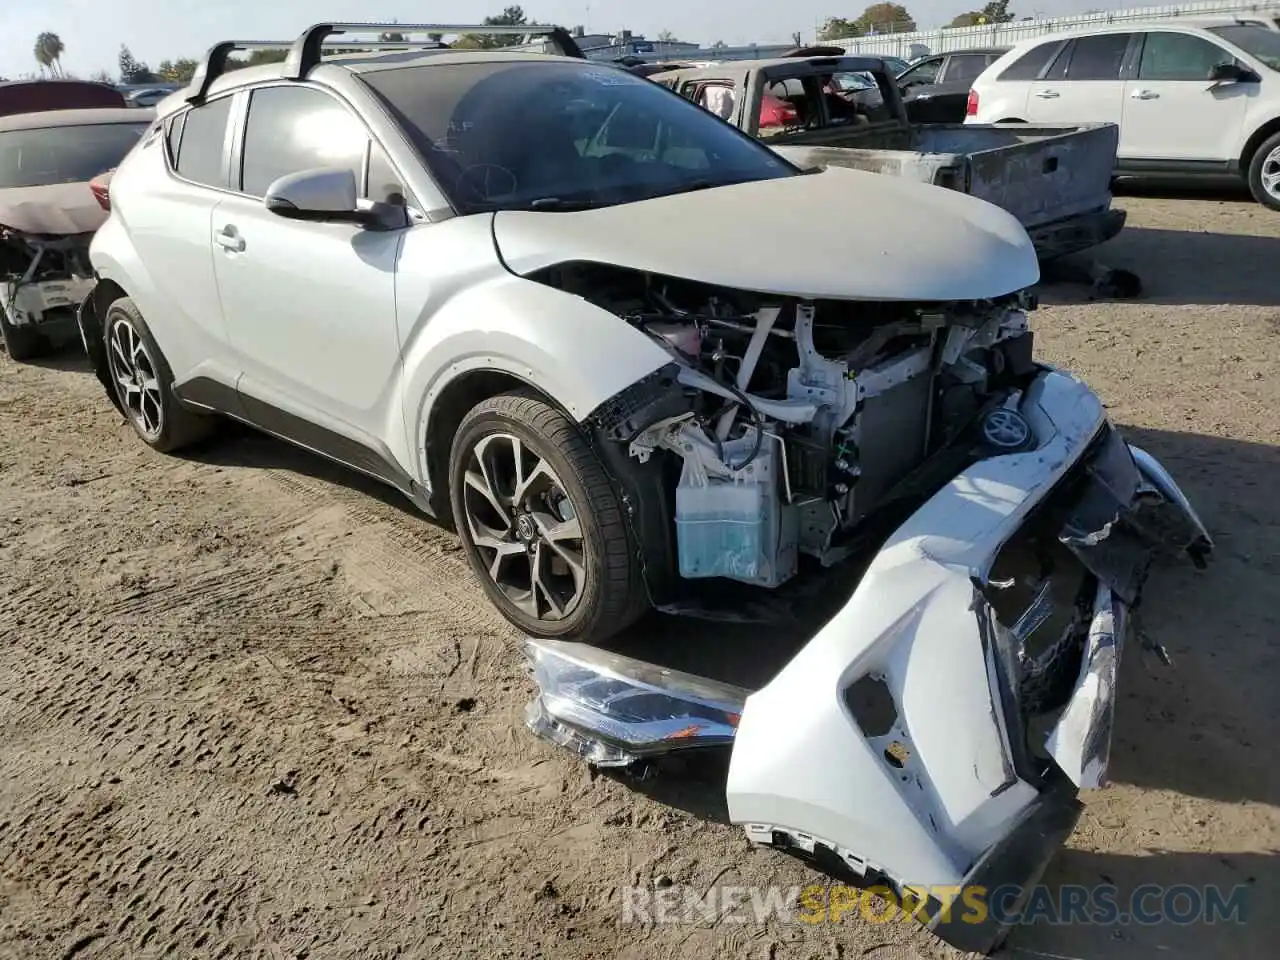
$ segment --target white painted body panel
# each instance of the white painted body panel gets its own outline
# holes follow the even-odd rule
[[[1036,382],[1022,407],[1041,441],[1036,450],[983,460],[962,472],[924,505],[883,545],[847,604],[768,685],[747,699],[734,745],[727,789],[731,820],[748,826],[768,825],[819,838],[837,849],[849,851],[903,883],[945,885],[959,883],[970,863],[1001,836],[1035,796],[1034,788],[1012,775],[1000,711],[993,703],[977,617],[963,615],[973,607],[972,577],[983,577],[1000,547],[1023,523],[1028,513],[1079,456],[1105,419],[1100,401],[1081,381],[1057,371]],[[845,704],[844,689],[868,674],[883,677],[898,709],[898,726],[886,738],[866,739]],[[901,771],[886,762],[882,750],[893,739],[908,744],[912,757]]]
[[[215,278],[213,248],[208,241],[213,207],[221,195],[180,181],[167,175],[160,139],[139,146],[117,169],[110,184],[114,210],[91,242],[91,260],[100,277],[118,283],[134,300],[162,347],[177,381],[203,375],[232,386],[238,373],[226,354],[226,332]]]
[[[212,250],[230,352],[241,373],[240,391],[368,445],[389,447],[408,472],[409,466],[401,429],[399,382],[400,350],[396,325],[396,262],[406,231],[370,231],[351,224],[299,222],[271,214],[259,199],[229,195],[218,202],[211,221],[209,244]],[[220,235],[233,235],[243,249],[228,249],[215,242]]]
[[[602,262],[729,287],[784,295],[823,298],[938,301],[990,298],[1031,286],[1040,278],[1032,242],[1017,219],[997,206],[952,190],[847,168],[831,167],[815,174],[738,185],[659,198],[638,203],[570,213],[500,212],[495,219],[495,235],[505,261],[519,274],[569,259]],[[930,229],[915,233],[908,257],[885,226],[902,222],[929,223]]]

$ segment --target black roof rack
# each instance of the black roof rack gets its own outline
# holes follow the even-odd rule
[[[192,76],[185,99],[192,104],[203,101],[215,80],[226,72],[227,62],[233,52],[266,49],[287,49],[289,53],[284,64],[283,76],[288,79],[303,80],[320,61],[325,47],[347,49],[373,50],[450,49],[450,44],[438,40],[370,41],[338,41],[330,38],[349,32],[447,35],[475,34],[501,36],[543,37],[550,39],[562,56],[586,59],[574,38],[562,27],[547,25],[508,26],[390,23],[325,23],[313,25],[294,41],[223,41],[210,48]]]
[[[453,35],[474,34],[494,36],[544,37],[550,39],[562,56],[586,59],[574,39],[563,27],[548,25],[529,25],[513,26],[437,24],[361,23],[321,23],[309,27],[292,46],[286,63],[285,76],[291,79],[304,79],[320,61],[322,46],[331,35],[352,32],[379,32],[445,34]],[[369,47],[370,43],[343,43],[344,47]],[[406,46],[400,43],[393,43],[389,46]]]
[[[226,71],[227,61],[232,53],[239,51],[248,51],[260,49],[286,49],[292,47],[292,41],[223,41],[211,47],[194,72],[188,86],[189,93],[184,97],[188,102],[195,103],[204,99],[212,83]]]

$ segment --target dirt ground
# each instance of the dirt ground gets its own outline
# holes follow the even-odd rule
[[[695,768],[637,785],[597,775],[524,730],[521,713],[532,689],[519,657],[519,638],[483,601],[452,535],[417,517],[394,496],[275,441],[237,430],[185,459],[150,454],[127,429],[74,349],[31,367],[0,363],[0,958],[353,957],[931,958],[955,954],[908,923],[622,925],[621,888],[636,884],[798,885],[819,879],[799,862],[751,847],[727,821],[714,769]],[[1124,661],[1111,786],[1091,797],[1078,830],[1050,868],[1050,883],[1251,885],[1244,926],[1038,927],[1016,932],[1006,952],[1015,957],[1272,956],[1280,924],[1280,777],[1276,773],[1280,623],[1280,218],[1236,197],[1184,193],[1122,197],[1131,226],[1105,249],[1110,262],[1139,271],[1149,288],[1140,301],[1091,304],[1077,288],[1050,288],[1033,320],[1041,354],[1090,380],[1130,437],[1163,458],[1197,504],[1219,547],[1210,570],[1161,569],[1147,588],[1145,627],[1172,652],[1172,670],[1133,651]]]

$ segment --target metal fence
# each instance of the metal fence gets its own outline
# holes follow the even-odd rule
[[[1181,4],[1135,8],[1064,17],[1012,21],[1008,23],[867,36],[832,41],[853,55],[874,53],[907,59],[927,54],[975,47],[1008,46],[1029,38],[1101,24],[1180,17],[1222,14],[1257,17],[1280,18],[1280,4],[1274,1],[1266,3],[1215,2],[1211,0]]]

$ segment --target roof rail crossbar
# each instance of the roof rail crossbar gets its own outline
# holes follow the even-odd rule
[[[290,49],[293,43],[289,41],[223,41],[214,45],[209,49],[193,74],[187,86],[189,92],[185,98],[189,103],[196,103],[203,100],[213,82],[226,72],[226,66],[231,54],[238,51],[249,51],[261,49]]]
[[[586,59],[575,40],[563,27],[548,25],[482,25],[375,23],[322,23],[311,26],[292,44],[284,69],[284,77],[296,80],[304,79],[321,60],[322,48],[330,36],[349,32],[368,33],[424,33],[446,35],[474,34],[492,36],[547,37],[564,56]],[[359,42],[345,43],[341,46],[355,48],[370,48],[372,44]],[[413,43],[390,42],[391,47],[417,46]]]

